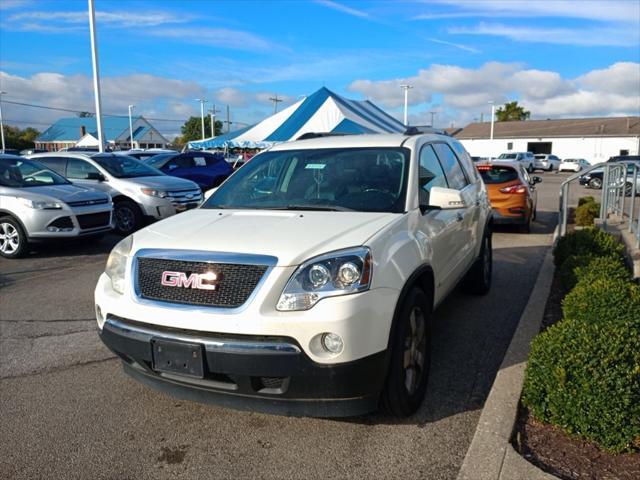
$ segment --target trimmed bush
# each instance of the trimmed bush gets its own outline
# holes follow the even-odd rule
[[[600,257],[591,254],[587,255],[570,255],[558,268],[558,275],[562,286],[565,292],[567,292],[576,286],[577,283],[583,281],[590,283],[600,278],[604,278],[626,280],[630,280],[630,272],[626,266],[621,256],[611,255]]]
[[[581,197],[578,202],[578,207],[588,203],[595,203],[595,198],[592,196],[583,196],[585,197]]]
[[[594,225],[594,219],[599,217],[600,211],[600,204],[596,202],[587,202],[589,203],[584,203],[577,208],[575,212],[575,221],[576,225],[589,227]]]
[[[539,420],[557,425],[569,434],[574,434],[595,442],[604,448],[615,453],[632,451],[640,446],[640,319],[620,321],[602,318],[597,321],[581,321],[577,319],[566,319],[554,325],[536,337],[533,341],[524,384],[522,401]]]
[[[593,228],[586,228],[586,229],[574,231],[560,238],[554,250],[554,262],[556,266],[559,266],[572,255],[581,256],[604,256],[611,255],[623,257],[624,251],[624,246],[620,243],[611,235],[599,229]]]

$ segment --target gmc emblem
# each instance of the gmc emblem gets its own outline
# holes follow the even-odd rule
[[[221,279],[222,279],[222,275],[214,272],[198,273],[192,273],[188,275],[184,272],[164,271],[162,273],[161,283],[163,286],[172,287],[197,289],[204,290],[216,290]]]

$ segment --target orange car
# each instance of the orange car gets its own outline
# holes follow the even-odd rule
[[[489,197],[494,213],[494,223],[499,224],[511,224],[520,225],[522,231],[526,233],[530,231],[531,223],[536,217],[537,194],[535,185],[543,180],[536,176],[531,177],[518,162],[495,162],[477,164],[477,168],[487,187]]]

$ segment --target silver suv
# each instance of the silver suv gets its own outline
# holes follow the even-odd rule
[[[104,193],[72,184],[64,178],[37,162],[13,155],[0,155],[0,255],[7,258],[16,258],[26,254],[29,243],[47,240],[101,234],[112,230],[112,202],[110,196]]]
[[[158,170],[145,164],[134,158],[125,155],[108,153],[97,154],[66,152],[56,152],[29,156],[76,183],[107,192],[113,198],[116,231],[123,235],[127,235],[142,227],[145,223],[166,218],[182,211],[197,207],[202,202],[202,192],[197,184],[189,180],[166,175]]]
[[[526,169],[528,173],[533,173],[535,166],[535,159],[534,155],[530,152],[510,152],[508,153],[502,153],[498,158],[498,160],[502,160],[515,161],[520,162],[522,166]]]

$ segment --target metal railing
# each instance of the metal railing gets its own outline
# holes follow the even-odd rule
[[[600,218],[605,227],[611,215],[620,223],[628,223],[628,231],[635,235],[636,247],[640,249],[640,205],[637,197],[640,193],[640,161],[627,161],[625,162],[609,162],[597,164],[572,175],[562,183],[560,191],[559,230],[560,237],[566,234],[568,219],[570,185],[581,177],[595,170],[601,169],[603,173],[602,182],[602,195],[600,211]]]

